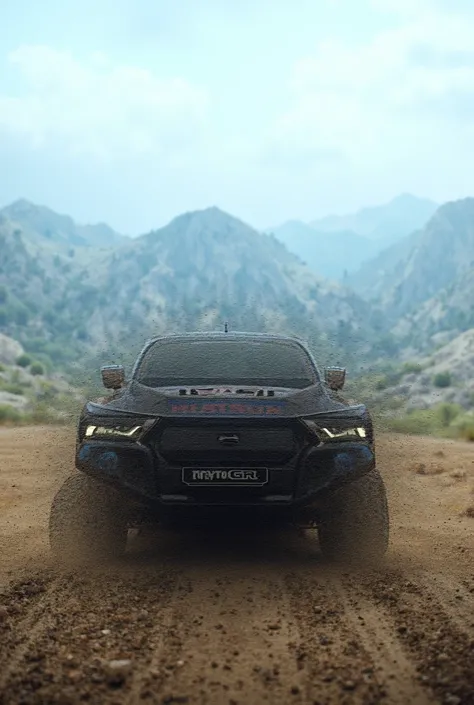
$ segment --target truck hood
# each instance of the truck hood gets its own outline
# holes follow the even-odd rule
[[[218,417],[273,417],[296,418],[304,416],[316,416],[358,420],[366,416],[367,412],[365,405],[348,406],[331,397],[321,383],[302,389],[246,387],[244,394],[239,387],[215,388],[196,388],[193,393],[188,387],[184,395],[178,387],[151,388],[133,380],[124,389],[103,403],[89,402],[86,407],[89,413],[98,416],[122,415],[144,417]]]

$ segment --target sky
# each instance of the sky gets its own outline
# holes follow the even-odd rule
[[[70,215],[80,222],[107,222],[121,233],[136,234],[162,226],[179,213],[215,205],[261,229],[291,219],[309,220],[331,213],[343,213],[389,200],[404,191],[441,202],[474,194],[474,1],[468,0],[199,0],[18,0],[3,7],[0,34],[0,207],[20,197]]]

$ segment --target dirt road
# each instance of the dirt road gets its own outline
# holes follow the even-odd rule
[[[387,484],[392,518],[391,550],[385,566],[372,574],[341,572],[323,562],[312,532],[181,532],[134,538],[126,561],[106,573],[62,575],[51,566],[45,532],[49,505],[54,492],[72,468],[73,434],[64,429],[0,429],[0,704],[90,703],[95,704],[237,704],[279,703],[294,705],[397,703],[401,705],[440,703],[450,705],[474,703],[474,518],[461,515],[474,500],[474,445],[391,436],[379,440],[379,464]]]

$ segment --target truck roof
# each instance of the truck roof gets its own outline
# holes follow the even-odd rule
[[[148,339],[147,346],[156,342],[170,340],[248,340],[263,341],[286,342],[291,342],[306,346],[305,342],[297,337],[281,334],[276,334],[253,332],[248,332],[234,331],[230,332],[218,331],[197,331],[195,332],[175,333],[158,336]]]

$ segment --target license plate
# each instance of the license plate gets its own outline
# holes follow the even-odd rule
[[[182,467],[182,482],[188,485],[199,486],[262,486],[268,482],[268,468],[217,468],[209,467],[205,468],[187,467]]]

